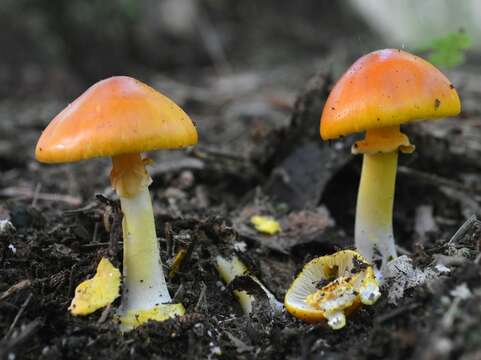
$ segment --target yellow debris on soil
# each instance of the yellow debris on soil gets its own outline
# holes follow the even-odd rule
[[[76,289],[74,299],[73,299],[69,308],[70,312],[74,315],[87,315],[92,313],[97,310],[110,304],[119,296],[119,292],[121,275],[118,269],[114,267],[108,259],[102,258],[98,266],[94,277],[79,284]]]
[[[270,235],[273,235],[280,232],[281,228],[279,223],[273,218],[268,216],[264,216],[256,215],[251,217],[250,221],[254,226],[256,230],[262,233]]]

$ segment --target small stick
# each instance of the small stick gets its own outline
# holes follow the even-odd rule
[[[118,207],[112,207],[113,211],[113,220],[111,226],[111,230],[109,238],[110,243],[108,252],[111,258],[115,259],[118,253],[119,247],[119,242],[123,239],[122,228],[122,221],[123,217],[121,212]]]
[[[62,202],[66,203],[70,205],[76,206],[80,205],[82,201],[81,198],[72,196],[53,193],[43,193],[39,192],[36,196],[37,200],[51,201],[56,202]],[[33,199],[34,195],[34,191],[29,188],[14,187],[10,187],[4,189],[0,191],[0,196],[7,197],[16,197],[28,199]]]
[[[166,241],[166,247],[167,255],[170,257],[174,256],[173,241],[173,234],[172,227],[170,222],[166,222],[164,225],[164,234]]]
[[[412,256],[413,254],[412,252],[406,249],[405,248],[398,245],[396,245],[396,249],[400,254],[405,255]]]
[[[180,271],[186,262],[187,263],[189,261],[195,247],[197,243],[198,239],[199,227],[197,226],[194,230],[194,235],[193,233],[192,239],[190,243],[187,248],[187,252],[179,268]]]
[[[97,238],[98,234],[99,223],[97,221],[94,226],[94,230],[91,243],[96,243]]]
[[[96,202],[92,202],[80,208],[68,210],[64,210],[63,213],[67,215],[73,214],[82,213],[88,212],[94,209],[97,205],[97,203]]]
[[[42,185],[41,183],[37,183],[37,185],[35,187],[31,204],[32,207],[36,207],[37,202],[38,198],[38,196],[40,192]]]
[[[102,313],[97,323],[99,325],[105,322],[110,312],[111,308],[111,304],[109,304],[102,312]]]
[[[7,332],[4,337],[4,339],[8,339],[13,331],[13,330],[24,311],[28,305],[33,295],[31,292],[24,302],[16,315]]]
[[[31,281],[27,279],[25,279],[13,285],[2,293],[0,296],[0,301],[2,301],[16,292],[23,289],[28,287],[31,285]]]
[[[94,248],[99,247],[110,246],[110,242],[97,242],[99,243],[95,243],[83,244],[82,243],[81,248]],[[117,244],[121,245],[124,243],[121,241]]]
[[[181,283],[174,295],[172,301],[172,303],[176,303],[180,302],[180,298],[181,298],[184,292],[184,285],[182,284]]]
[[[78,264],[74,264],[71,268],[69,280],[69,283],[67,297],[70,298],[72,297],[73,293],[74,281],[73,279],[74,275],[74,271],[77,265]]]
[[[474,225],[472,224],[481,224],[481,222],[477,219],[476,215],[473,215],[461,225],[461,226],[451,238],[448,242],[447,244],[450,245],[455,242],[457,241],[466,234],[469,229]]]
[[[194,309],[195,313],[196,311],[197,313],[201,306],[204,301],[205,300],[207,287],[204,282],[201,282],[201,291],[199,297],[199,298]]]
[[[112,214],[113,220],[109,227],[110,231],[106,226],[106,230],[110,232],[109,241],[110,242],[108,252],[109,256],[114,261],[118,252],[118,246],[121,241],[123,237],[122,230],[122,222],[123,216],[119,201],[112,200],[105,196],[101,194],[97,194],[96,197],[97,200],[106,206],[112,208]]]

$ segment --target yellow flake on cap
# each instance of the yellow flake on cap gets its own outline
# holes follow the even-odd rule
[[[256,215],[251,217],[250,221],[254,226],[256,230],[262,233],[270,235],[273,235],[279,232],[280,232],[281,228],[279,223],[273,218],[268,216],[264,216]]]
[[[108,305],[114,301],[119,295],[120,281],[121,275],[118,269],[114,267],[108,259],[102,258],[97,268],[95,276],[91,279],[84,281],[77,286],[74,297],[69,308],[70,312],[74,315],[88,315],[99,309]]]

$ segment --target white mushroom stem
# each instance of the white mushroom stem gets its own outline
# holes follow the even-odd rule
[[[124,241],[123,272],[123,288],[122,303],[120,315],[134,311],[149,310],[159,305],[171,302],[171,298],[166,284],[159,252],[159,247],[156,235],[154,218],[151,200],[148,188],[151,180],[145,169],[144,163],[138,154],[133,155],[120,155],[113,158],[112,182],[119,196],[124,217],[122,221]]]
[[[120,197],[121,205],[124,216],[122,224],[124,236],[124,259],[123,263],[124,285],[122,308],[127,311],[140,309],[145,310],[160,304],[172,302],[166,283],[161,263],[150,195],[148,188],[145,188],[133,197]]]
[[[383,264],[395,257],[396,253],[392,223],[393,206],[398,155],[398,150],[386,153],[372,154],[363,154],[363,162],[362,171],[357,201],[355,229],[355,241],[356,247],[361,254],[369,261],[381,259]]]

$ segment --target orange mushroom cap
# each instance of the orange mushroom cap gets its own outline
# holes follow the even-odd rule
[[[193,123],[186,113],[170,99],[140,81],[124,76],[117,76],[100,81],[92,86],[54,118],[43,132],[37,144],[35,154],[38,161],[49,163],[72,162],[96,157],[111,156],[155,150],[155,149],[178,148],[195,144],[198,139],[197,131]]]
[[[438,118],[457,115],[461,109],[460,99],[454,87],[446,77],[436,68],[422,58],[400,50],[392,49],[386,49],[370,53],[357,60],[347,71],[337,83],[327,99],[321,118],[321,137],[326,140],[370,129],[393,126],[418,120]]]

